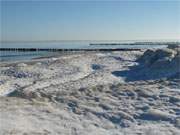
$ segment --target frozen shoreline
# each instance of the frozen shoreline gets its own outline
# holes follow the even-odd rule
[[[171,135],[180,133],[180,102],[179,79],[154,79],[131,81],[133,80],[127,81],[127,76],[122,76],[121,71],[127,71],[139,63],[136,60],[145,52],[131,51],[124,52],[110,52],[84,53],[34,60],[25,62],[5,63],[0,64],[0,94],[9,96],[0,97],[0,121],[5,124],[0,126],[0,134],[21,134],[25,133],[30,134],[63,134],[82,135],[87,134],[110,135],[118,134],[116,135],[133,134],[146,134],[150,135],[161,134]]]
[[[21,85],[17,88],[20,88],[33,83],[32,87],[36,89],[36,84],[39,88],[39,84],[44,83],[45,86],[49,84],[53,84],[60,83],[64,84],[66,83],[71,84],[71,82],[75,81],[79,82],[80,80],[89,76],[86,81],[88,82],[95,81],[90,84],[95,86],[98,84],[95,84],[99,75],[102,84],[108,82],[114,83],[113,79],[117,82],[123,80],[118,77],[113,76],[111,73],[113,71],[123,67],[124,66],[128,67],[128,64],[132,65],[137,63],[132,61],[132,62],[128,61],[129,57],[128,55],[132,55],[132,59],[136,60],[135,59],[134,55],[142,54],[142,52],[130,51],[128,52],[120,52],[121,57],[119,57],[119,52],[104,53],[95,52],[91,53],[80,53],[68,55],[43,58],[24,61],[4,62],[0,64],[1,68],[1,81],[3,84],[0,86],[4,86],[8,85],[8,81],[4,84],[4,80],[9,80],[10,86]],[[125,62],[120,65],[121,58]],[[75,87],[84,87],[82,86],[72,85]],[[109,80],[107,74],[110,74]],[[2,93],[3,89],[2,87],[0,92]],[[127,59],[126,63],[123,59]],[[103,75],[107,77],[103,79]],[[11,88],[8,89],[12,92]],[[6,87],[4,89],[8,90]],[[100,82],[97,83],[100,84]]]

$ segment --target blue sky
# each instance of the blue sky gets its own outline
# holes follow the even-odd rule
[[[57,1],[1,1],[1,40],[70,40],[134,40],[141,39],[139,40],[150,39],[178,39],[178,34],[180,37],[180,1],[146,1],[148,0],[140,1],[70,1],[61,1],[55,0]]]

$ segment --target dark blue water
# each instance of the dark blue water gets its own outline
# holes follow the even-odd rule
[[[40,51],[36,52],[23,52],[7,51],[0,51],[0,61],[7,61],[22,60],[26,60],[35,58],[39,57],[43,57],[52,56],[53,54],[53,52]]]
[[[117,45],[113,46],[107,45],[109,46],[103,45],[91,46],[88,44],[93,43],[102,43],[102,41],[97,41],[93,42],[89,41],[72,41],[74,42],[68,41],[64,41],[60,42],[40,42],[34,43],[36,42],[30,43],[31,42],[21,43],[0,43],[0,48],[50,48],[69,49],[99,49],[101,48],[106,49],[111,48],[109,49],[122,48],[152,48],[167,47],[165,46],[158,46],[152,45],[154,46],[142,45]],[[6,51],[0,51],[0,61],[5,61],[20,60],[24,60],[29,59],[46,56],[53,55],[53,53],[51,52],[40,51],[34,52],[24,52]],[[109,41],[109,43],[131,43],[134,41]],[[105,42],[108,43],[108,41]]]

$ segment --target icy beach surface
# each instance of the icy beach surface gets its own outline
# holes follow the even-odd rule
[[[0,119],[0,134],[50,134],[54,135],[58,134],[67,135],[89,135],[93,134],[102,135],[132,135],[136,134],[155,135],[176,135],[180,134],[180,102],[179,55],[179,48],[169,49],[157,49],[140,51],[104,52],[89,52],[50,58],[39,59],[23,62],[9,62],[0,64]]]

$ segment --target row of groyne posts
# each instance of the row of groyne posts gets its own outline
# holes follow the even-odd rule
[[[31,51],[29,52],[42,51],[57,52],[64,52],[79,51],[140,51],[141,49],[126,48],[122,48],[108,49],[64,49],[48,48],[0,48],[0,51],[20,51],[24,52]]]

